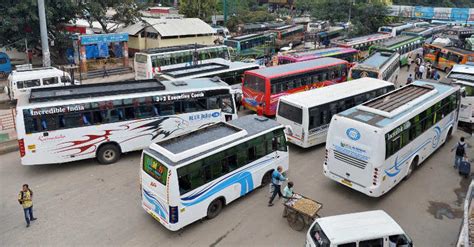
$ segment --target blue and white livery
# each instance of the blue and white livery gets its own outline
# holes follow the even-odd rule
[[[404,178],[409,176],[419,165],[440,147],[457,127],[460,97],[460,87],[433,82],[417,81],[409,85],[332,116],[326,143],[326,160],[324,164],[324,174],[331,179],[373,197],[378,197],[386,193]]]
[[[175,138],[153,144],[143,151],[141,169],[141,179],[142,207],[169,230],[175,231],[204,217],[211,218],[216,217],[224,206],[236,199],[245,195],[257,187],[270,181],[272,171],[281,165],[285,172],[288,168],[288,150],[283,126],[273,120],[253,115],[249,115],[236,120],[214,124]]]

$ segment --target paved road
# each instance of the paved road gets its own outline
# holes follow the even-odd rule
[[[20,165],[17,152],[0,156],[0,243],[4,246],[45,245],[68,245],[183,246],[303,246],[306,232],[294,232],[280,215],[284,207],[278,203],[272,208],[267,207],[267,188],[257,190],[227,206],[217,218],[195,223],[178,232],[169,232],[144,211],[140,206],[139,171],[139,152],[124,155],[120,162],[107,166],[98,165],[93,159],[68,164],[25,167]],[[465,134],[457,131],[454,138],[429,159],[411,177],[382,198],[373,199],[329,180],[322,175],[322,164],[324,157],[324,145],[305,150],[290,145],[290,179],[295,182],[295,190],[324,204],[321,215],[325,216],[376,209],[383,209],[395,218],[413,239],[417,246],[453,246],[460,227],[461,208],[460,204],[468,183],[468,179],[461,179],[451,165],[453,157],[449,150],[459,136]],[[36,220],[27,230],[23,218],[23,213],[16,199],[22,183],[29,183],[35,193],[34,204]],[[474,146],[474,137],[467,140]]]

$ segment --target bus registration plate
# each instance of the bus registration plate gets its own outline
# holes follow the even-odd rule
[[[341,183],[346,185],[350,187],[352,187],[352,182],[348,180],[344,179],[343,180],[342,178]]]

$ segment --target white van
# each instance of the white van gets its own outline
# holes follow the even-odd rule
[[[10,98],[10,100],[16,100],[22,95],[29,94],[32,88],[41,88],[48,87],[67,86],[73,84],[77,85],[79,84],[78,80],[73,82],[69,73],[65,72],[53,67],[41,68],[31,68],[31,66],[16,68],[18,69],[12,71],[8,78],[8,85],[6,91]]]
[[[375,211],[371,211],[356,213],[333,216],[320,218],[315,221],[310,228],[307,234],[306,241],[306,247],[367,247],[371,246],[388,247],[413,247],[412,241],[399,225],[385,212],[381,210]]]

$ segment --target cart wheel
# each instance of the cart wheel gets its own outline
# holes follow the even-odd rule
[[[305,225],[304,219],[302,215],[295,213],[293,213],[288,215],[287,220],[291,228],[297,231],[301,231],[304,229]]]

